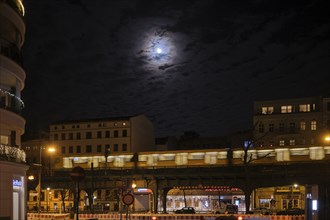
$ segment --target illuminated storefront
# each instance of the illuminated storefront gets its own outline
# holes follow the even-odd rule
[[[25,174],[28,167],[26,165],[4,161],[0,161],[0,178],[1,176],[0,185],[0,218],[18,220],[25,219],[26,211],[26,186],[27,186]]]

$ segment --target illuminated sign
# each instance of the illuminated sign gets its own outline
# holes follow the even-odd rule
[[[16,187],[21,187],[22,185],[22,181],[16,180],[14,178],[13,182],[13,186]]]

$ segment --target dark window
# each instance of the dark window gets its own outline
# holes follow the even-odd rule
[[[327,120],[327,125],[326,125],[328,130],[330,130],[330,119]]]
[[[61,148],[61,153],[64,154],[66,153],[66,148],[67,147],[63,146]]]
[[[69,138],[68,136],[69,140],[73,140],[73,133],[69,133]]]
[[[69,153],[73,153],[73,146],[69,146]]]
[[[80,125],[77,125],[77,128],[80,128]]]
[[[259,124],[259,133],[263,133],[264,131],[264,125],[263,124]]]
[[[91,139],[92,137],[92,132],[86,132],[86,139]]]
[[[106,131],[105,133],[105,137],[108,138],[110,138],[110,131]]]
[[[274,132],[274,124],[269,124],[269,132]]]
[[[284,132],[284,123],[280,123],[279,126],[279,130],[280,132]]]
[[[76,148],[76,153],[81,153],[81,146],[78,145]]]
[[[294,133],[295,131],[295,124],[296,123],[292,122],[289,124],[290,133]]]
[[[127,130],[123,130],[122,132],[122,136],[125,137],[127,137]]]
[[[114,137],[118,137],[118,130],[115,130],[114,133]]]
[[[97,138],[102,138],[102,131],[98,131],[97,134]]]
[[[114,144],[114,152],[118,152],[118,144]]]
[[[79,132],[77,133],[76,134],[76,138],[77,140],[81,139],[81,133]]]
[[[330,102],[327,102],[327,111],[330,111]]]
[[[58,140],[58,134],[54,134],[54,140]]]
[[[91,153],[92,151],[92,146],[90,145],[86,145],[86,153]]]
[[[62,133],[61,136],[61,140],[65,140],[66,138],[66,137],[65,133]]]
[[[123,144],[122,147],[122,151],[127,151],[127,144]]]
[[[102,152],[102,146],[101,145],[97,145],[97,152]]]
[[[105,155],[106,157],[110,155],[110,145],[107,144],[105,147]]]

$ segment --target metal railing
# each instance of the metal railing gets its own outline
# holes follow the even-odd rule
[[[26,161],[26,155],[24,151],[16,147],[13,147],[8,145],[0,144],[0,160],[15,161],[13,162],[25,163]]]

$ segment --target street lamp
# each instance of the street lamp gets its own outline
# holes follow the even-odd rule
[[[324,138],[325,142],[330,143],[330,135],[328,135]]]
[[[294,208],[294,204],[293,189],[294,189],[298,187],[298,183],[297,185],[296,183],[292,185],[291,188],[291,208]]]
[[[41,146],[39,148],[39,164],[35,164],[33,165],[39,166],[38,183],[38,214],[40,220],[41,201],[41,181],[42,165],[42,149],[45,147]],[[47,151],[51,152],[55,152],[55,148],[51,147],[47,149],[49,150]]]
[[[49,200],[50,202],[50,197],[52,193],[50,190],[51,190],[50,187],[47,187],[47,193],[48,191],[47,196],[47,212],[51,211],[50,210],[50,205]]]

